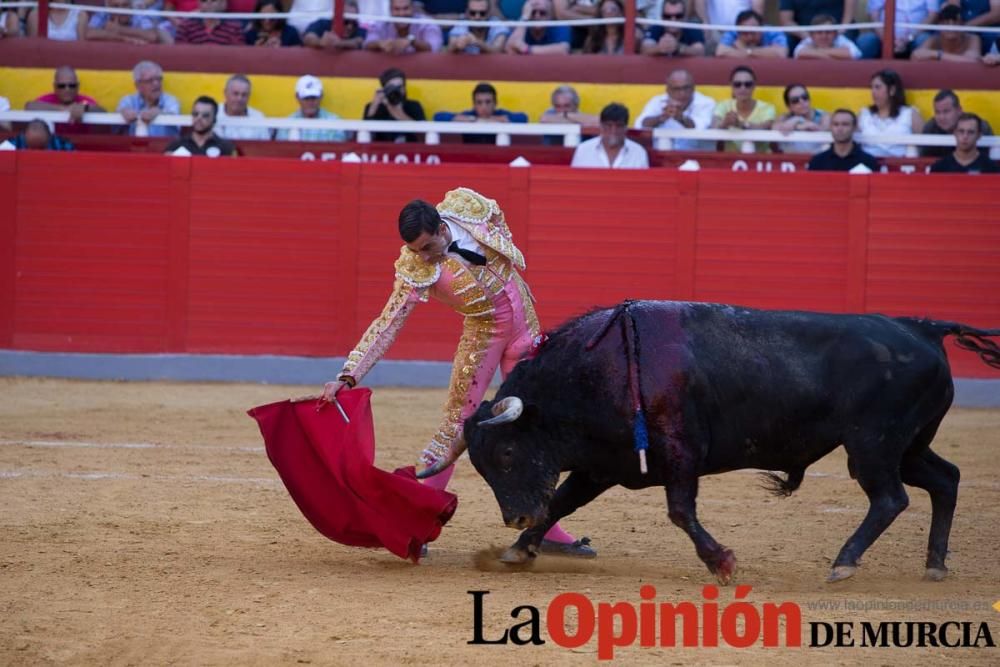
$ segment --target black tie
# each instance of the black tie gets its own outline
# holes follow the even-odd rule
[[[448,252],[456,253],[472,264],[481,266],[486,264],[487,262],[485,257],[473,251],[467,250],[459,247],[457,242],[453,241],[448,248]]]

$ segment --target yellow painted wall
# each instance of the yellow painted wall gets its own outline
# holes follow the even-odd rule
[[[574,85],[582,99],[581,111],[596,114],[606,103],[619,102],[628,106],[634,120],[651,96],[664,92],[663,85],[580,83]],[[471,107],[471,91],[477,81],[450,81],[413,79],[408,82],[408,95],[422,103],[429,118],[437,111],[458,111]],[[324,107],[345,119],[359,119],[378,84],[374,78],[321,77],[325,87]],[[268,116],[286,116],[298,109],[294,94],[295,76],[253,75],[251,105]],[[32,68],[0,68],[0,95],[8,98],[13,109],[23,109],[25,103],[51,90],[52,70]],[[497,88],[501,106],[509,110],[526,112],[531,119],[537,119],[549,106],[549,96],[552,89],[561,82],[521,82],[491,81]],[[184,111],[188,111],[194,99],[203,93],[221,101],[227,75],[168,71],[165,76],[164,89],[178,98]],[[130,71],[78,70],[82,92],[96,99],[109,110],[114,110],[120,97],[135,92]],[[829,111],[841,106],[857,111],[871,102],[868,88],[828,88],[810,87],[814,107]],[[965,110],[975,112],[987,119],[994,128],[1000,128],[1000,92],[984,90],[958,90]],[[936,90],[917,90],[908,92],[908,101],[917,106],[926,119],[932,114],[932,100]],[[758,91],[759,98],[771,102],[780,112],[784,110],[781,87],[763,86]],[[728,86],[699,86],[699,91],[718,100],[726,99],[730,93]]]

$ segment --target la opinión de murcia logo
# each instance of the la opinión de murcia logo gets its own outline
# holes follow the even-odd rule
[[[664,647],[718,647],[747,648],[752,646],[802,648],[802,616],[799,604],[789,601],[777,603],[765,602],[759,607],[747,600],[753,586],[737,585],[731,602],[719,604],[719,588],[714,585],[703,586],[701,602],[657,602],[655,586],[643,585],[639,590],[640,602],[594,602],[581,593],[568,592],[555,595],[543,612],[533,605],[518,605],[509,614],[517,623],[501,630],[483,628],[484,608],[489,590],[467,591],[473,602],[473,638],[466,643],[474,645],[544,645],[543,625],[549,640],[563,648],[580,648],[596,636],[598,660],[612,660],[616,648],[638,645],[643,648]],[[824,647],[996,647],[987,622],[950,621],[943,623],[908,621],[848,621],[820,622],[809,622],[809,648]]]

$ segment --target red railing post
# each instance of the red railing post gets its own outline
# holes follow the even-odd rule
[[[332,4],[333,17],[332,15],[333,32],[340,37],[344,37],[344,7],[341,6],[346,0],[334,0]]]
[[[38,20],[37,29],[39,37],[47,38],[48,36],[47,28],[49,8],[48,4],[48,0],[39,0],[38,9]]]
[[[635,39],[636,17],[636,2],[625,2],[625,19],[623,39],[623,49],[625,54],[634,54],[636,48]],[[595,18],[601,18],[599,15]]]
[[[15,313],[17,274],[17,243],[18,163],[17,152],[12,151],[0,158],[0,203],[0,241],[0,348],[13,348],[15,336]]]
[[[891,59],[894,57],[895,45],[895,0],[886,0],[884,12],[884,16],[882,42],[882,52],[881,57],[884,59]]]

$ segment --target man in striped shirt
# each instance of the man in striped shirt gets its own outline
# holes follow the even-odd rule
[[[184,20],[177,28],[176,43],[200,44],[241,45],[245,43],[241,24],[236,21],[208,18],[202,19],[190,18]],[[199,11],[206,13],[225,13],[228,0],[199,0]]]

